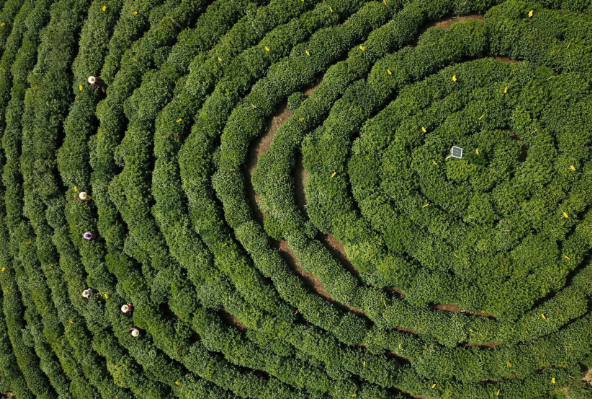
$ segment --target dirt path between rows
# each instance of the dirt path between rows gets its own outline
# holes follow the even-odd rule
[[[420,27],[416,36],[416,38],[409,44],[414,48],[417,46],[420,36],[424,33],[430,28],[435,27],[439,27],[444,29],[449,30],[451,26],[455,23],[470,20],[477,20],[484,21],[485,19],[483,15],[473,14],[475,15],[459,16],[455,16],[451,17],[438,21],[431,21],[427,23]]]
[[[497,318],[493,315],[478,311],[475,312],[473,311],[466,310],[459,306],[454,304],[439,304],[435,306],[435,308],[442,311],[445,311],[457,313],[464,313],[476,316],[492,318],[492,319],[496,319]]]
[[[244,324],[239,321],[236,316],[233,315],[229,312],[223,307],[221,307],[218,311],[221,318],[224,323],[238,329],[243,332],[249,329],[248,328],[245,324]]]
[[[278,129],[294,113],[287,108],[287,103],[283,102],[269,122],[266,133],[251,144],[244,173],[248,198],[254,215],[259,222],[263,223],[265,216],[258,206],[259,195],[254,191],[251,181],[251,176],[256,169],[259,157],[268,150]],[[336,301],[331,297],[318,277],[311,273],[305,271],[300,267],[294,254],[285,240],[277,241],[272,241],[272,246],[279,250],[280,254],[289,266],[309,288],[341,309],[363,315],[361,310],[347,306]],[[295,185],[295,200],[301,211],[306,215],[305,206],[307,202],[304,192],[304,184],[309,176],[302,164],[302,156],[299,152],[293,174]],[[331,234],[326,235],[320,235],[320,240],[335,257],[340,260],[344,267],[357,276],[358,273],[347,258],[343,245]],[[226,320],[232,324],[241,324],[233,316],[226,312]],[[322,82],[318,82],[304,92],[308,97]]]
[[[247,193],[247,197],[250,203],[254,216],[262,224],[265,216],[258,206],[258,200],[259,196],[252,187],[251,177],[257,167],[257,163],[260,156],[269,150],[274,137],[279,127],[286,122],[289,117],[294,113],[287,108],[287,103],[285,100],[280,106],[269,122],[266,132],[263,136],[259,137],[251,143],[244,171],[245,182]]]
[[[349,311],[365,317],[364,313],[359,309],[345,305],[333,299],[326,289],[324,285],[318,277],[311,273],[306,271],[301,268],[295,255],[286,240],[280,240],[278,248],[280,254],[292,270],[299,276],[306,286],[319,295],[335,305],[338,308],[344,311]]]

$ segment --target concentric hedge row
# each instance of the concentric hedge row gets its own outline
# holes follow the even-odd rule
[[[8,0],[0,2],[0,124],[2,173],[0,211],[0,393],[25,398],[362,398],[591,398],[592,338],[591,296],[592,198],[592,3],[586,0],[278,0],[250,2],[246,0]],[[452,145],[463,148],[463,159],[449,157]],[[89,86],[87,77],[99,76],[104,88]],[[133,311],[124,314],[120,306],[130,303]],[[90,299],[81,294],[91,287]]]

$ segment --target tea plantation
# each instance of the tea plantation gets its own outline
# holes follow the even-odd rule
[[[0,0],[0,393],[3,397],[56,399],[133,398],[273,399],[536,398],[592,399],[592,0]]]

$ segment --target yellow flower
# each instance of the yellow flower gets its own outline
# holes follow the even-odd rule
[[[530,11],[528,15],[530,17],[534,16],[533,15],[533,10],[530,10]]]
[[[133,10],[132,15],[137,15],[138,13],[138,11],[134,11]]]
[[[575,171],[576,169],[574,165],[571,165],[570,168],[571,170]]]
[[[310,55],[310,54],[308,50],[305,50],[306,53],[309,57]]]
[[[178,118],[180,119],[176,120],[176,123],[178,123],[182,121],[182,118]]]
[[[331,177],[333,178],[337,173],[338,172],[334,172]]]
[[[434,165],[436,165],[438,164],[433,160],[432,161]]]
[[[365,51],[366,47],[364,47],[361,45],[358,47],[363,51]]]
[[[433,384],[431,388],[434,389],[436,386],[436,384]]]
[[[222,59],[223,58],[219,57],[217,58],[220,63],[222,60]]]
[[[388,74],[391,75],[392,75],[392,72],[391,71],[387,69]]]
[[[270,52],[270,51],[269,47],[265,46],[265,50],[268,52]]]
[[[452,79],[455,83],[457,80],[456,75],[453,75]]]
[[[107,8],[105,4],[102,8],[103,13],[105,10],[106,12],[106,8]]]
[[[545,321],[546,319],[546,318],[544,314],[541,314],[541,316]]]
[[[83,89],[82,85],[79,85],[79,90],[82,91]]]
[[[563,216],[566,218],[569,218],[568,214],[565,212],[563,212]]]
[[[508,87],[505,87],[504,92],[504,94],[506,94],[508,90]]]
[[[425,127],[422,127],[422,130],[425,134],[427,131]]]
[[[333,12],[333,9],[330,7],[329,6],[330,12]]]

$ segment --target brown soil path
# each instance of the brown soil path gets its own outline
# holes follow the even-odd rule
[[[300,267],[297,259],[292,250],[289,246],[286,240],[279,240],[279,253],[289,266],[301,279],[308,287],[322,297],[331,302],[337,307],[345,311],[349,311],[364,316],[364,313],[360,310],[356,308],[348,306],[334,300],[327,291],[323,283],[315,275],[304,270]]]
[[[223,307],[221,307],[218,312],[221,318],[224,323],[238,329],[243,332],[249,329],[248,328],[248,327],[239,321],[235,316],[230,313]]]
[[[265,216],[257,205],[259,196],[254,190],[251,181],[251,177],[256,168],[259,157],[264,153],[269,150],[274,137],[278,129],[294,113],[287,108],[287,102],[283,102],[280,106],[269,122],[266,132],[264,135],[256,139],[251,145],[249,151],[247,160],[244,171],[245,182],[247,193],[247,197],[249,201],[256,220],[262,224]]]
[[[438,21],[432,21],[425,24],[419,29],[415,39],[409,44],[415,48],[419,41],[419,37],[424,33],[430,28],[434,27],[438,27],[443,28],[447,30],[455,23],[470,20],[477,20],[484,21],[485,19],[483,15],[473,14],[475,15],[461,16],[454,16]]]
[[[265,216],[258,206],[259,195],[254,191],[251,181],[251,176],[256,169],[259,157],[268,150],[278,129],[294,113],[287,108],[287,103],[283,102],[269,122],[266,133],[251,144],[244,172],[248,199],[256,219],[262,224]],[[363,315],[361,310],[341,304],[333,299],[329,294],[319,278],[301,268],[294,254],[285,240],[271,243],[280,253],[291,269],[295,271],[309,288],[341,309]],[[309,176],[302,164],[302,155],[298,154],[296,165],[294,172],[296,202],[306,216],[305,206],[307,202],[304,192],[304,184]],[[357,273],[347,258],[342,244],[330,234],[322,237],[321,241],[325,243],[330,252],[340,260],[348,270]],[[322,82],[318,82],[304,92],[308,97]],[[231,324],[241,323],[226,311],[226,317]]]
[[[434,307],[439,310],[451,312],[460,312],[465,313],[476,316],[487,317],[495,319],[496,317],[493,315],[478,311],[476,312],[469,311],[464,309],[457,305],[453,304],[439,304]]]

